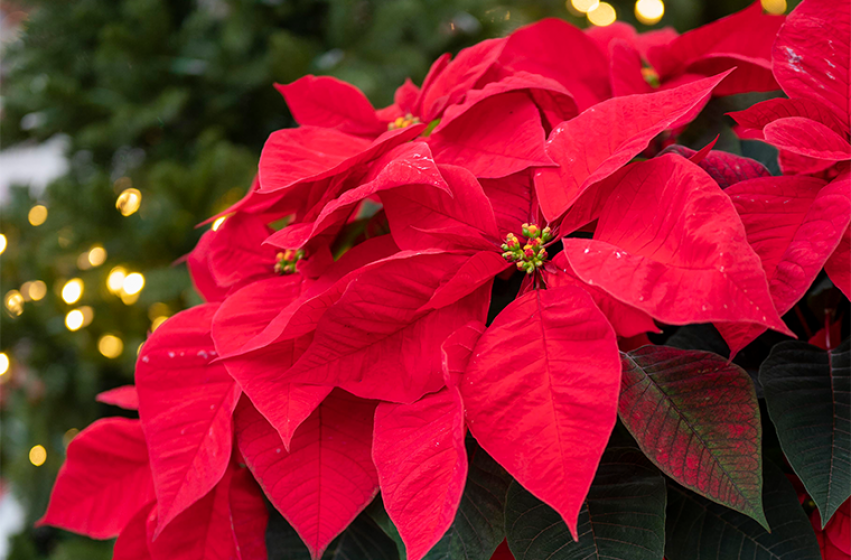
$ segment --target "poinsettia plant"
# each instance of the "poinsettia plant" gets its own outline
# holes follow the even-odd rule
[[[115,559],[367,558],[371,559],[610,558],[629,560],[752,558],[794,560],[848,557],[849,460],[849,341],[842,322],[850,293],[849,1],[806,0],[787,18],[764,14],[758,2],[742,12],[680,36],[669,30],[639,34],[623,23],[584,32],[556,19],[542,21],[436,61],[420,88],[408,81],[397,90],[394,105],[376,110],[356,88],[332,78],[308,76],[279,88],[300,127],[273,132],[261,153],[257,179],[244,199],[226,211],[220,227],[207,231],[187,260],[196,287],[207,303],[175,315],[148,337],[139,354],[135,386],[111,390],[98,398],[140,416],[99,420],[72,440],[43,523],[115,541]],[[752,100],[756,91],[763,101],[733,114],[737,144],[760,158],[685,144],[719,100]]]

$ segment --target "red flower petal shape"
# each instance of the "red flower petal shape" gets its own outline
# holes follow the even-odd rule
[[[454,60],[450,62],[435,75],[433,80],[426,79],[422,88],[422,98],[421,115],[424,122],[429,122],[440,117],[443,111],[447,106],[459,102],[494,63],[500,55],[505,43],[505,39],[489,39],[460,51]]]
[[[139,510],[154,499],[154,494],[146,444],[139,421],[121,418],[106,418],[95,422],[75,437],[68,446],[66,460],[59,472],[46,513],[36,525],[51,525],[99,539],[113,538],[119,534]]]
[[[789,117],[772,122],[765,126],[764,131],[766,141],[781,149],[812,158],[835,161],[843,161],[851,159],[851,144],[845,137],[841,136],[822,123],[802,117]]]
[[[227,218],[216,231],[209,230],[205,235],[211,237],[207,248],[207,261],[212,278],[218,286],[231,288],[254,278],[271,275],[274,271],[276,250],[262,246],[263,241],[274,232],[261,217],[238,213]]]
[[[464,441],[466,433],[463,404],[457,388],[451,387],[426,396],[412,404],[380,403],[376,409],[373,448],[373,457],[378,474],[385,509],[399,531],[409,560],[421,560],[447,530],[454,520],[463,492],[467,474],[467,459]]]
[[[697,164],[709,174],[721,188],[725,189],[741,181],[763,177],[770,177],[771,173],[765,166],[756,160],[722,151],[712,150],[705,154],[699,161],[695,159],[699,153],[683,146],[675,145],[665,149],[663,153],[673,152],[686,158]]]
[[[585,35],[582,31],[562,20],[550,18],[519,29],[509,36],[499,60],[502,67],[501,74],[508,75],[522,71],[552,79],[564,86],[574,98],[580,112],[610,96],[606,56],[598,47],[594,40]],[[582,53],[581,56],[564,56],[571,53]]]
[[[644,311],[657,320],[670,324],[683,324],[713,321],[751,322],[789,334],[774,308],[760,259],[747,242],[744,228],[730,200],[712,179],[696,165],[678,156],[667,155],[630,166],[606,185],[613,190],[599,194],[604,203],[593,239],[563,239],[564,253],[572,268],[583,281],[601,287],[620,301]]]
[[[115,543],[113,553],[113,560],[151,560],[151,556],[148,545],[147,522],[148,518],[156,508],[156,504],[152,502],[139,510],[127,524],[119,535]]]
[[[621,39],[614,39],[609,46],[609,72],[613,96],[619,96],[651,93],[652,89],[642,73],[643,63],[639,51],[627,42]]]
[[[269,516],[262,491],[247,468],[238,468],[233,470],[229,492],[230,521],[236,543],[237,555],[240,560],[267,559],[266,536],[266,530]]]
[[[152,560],[242,560],[237,552],[235,536],[231,521],[229,501],[232,471],[228,470],[220,482],[207,494],[179,515],[161,532],[155,537],[158,527],[163,525],[158,520],[156,515],[149,515],[147,522],[149,548]]]
[[[601,27],[596,26],[588,27],[584,31],[587,36],[593,39],[604,53],[612,54],[610,49],[613,41],[619,39],[624,41],[638,50],[642,57],[646,57],[646,53],[649,48],[667,44],[674,40],[679,34],[672,27],[666,27],[648,32],[638,33],[632,25],[619,21],[610,25]]]
[[[329,76],[318,77],[311,75],[307,75],[287,85],[275,84],[276,89],[283,95],[294,118],[301,126],[313,126],[338,130],[351,135],[374,137],[380,135],[387,130],[387,125],[379,121],[372,105],[363,93],[352,85]]]
[[[771,72],[771,50],[778,30],[785,20],[782,16],[765,15],[759,2],[754,2],[749,8],[683,34],[663,46],[651,47],[646,54],[648,59],[663,81],[685,74],[711,75],[736,67],[735,71],[726,78],[715,91],[717,95],[776,90],[777,85]]]
[[[480,183],[493,208],[497,223],[500,239],[504,239],[507,233],[514,233],[522,231],[522,223],[531,223],[535,221],[532,210],[533,184],[531,173],[527,171],[499,179],[481,179]]]
[[[458,268],[457,272],[444,282],[435,290],[433,295],[420,310],[438,309],[454,303],[473,292],[513,265],[505,261],[500,254],[494,251],[482,251],[473,254],[469,259]]]
[[[851,226],[845,230],[839,245],[824,267],[829,277],[836,287],[841,290],[846,297],[851,298]]]
[[[194,287],[196,291],[202,298],[205,302],[216,302],[224,300],[228,293],[229,289],[218,285],[210,269],[208,258],[210,251],[210,246],[213,240],[212,231],[208,231],[203,234],[193,250],[186,257],[186,263]]]
[[[538,108],[526,94],[521,92],[511,92],[486,99],[474,105],[440,132],[433,133],[428,139],[436,160],[440,163],[463,166],[479,178],[500,178],[519,172],[530,167],[551,166],[555,165],[544,150],[545,135]]]
[[[249,467],[271,502],[295,529],[309,549],[312,557],[317,559],[332,540],[349,525],[372,500],[378,490],[378,478],[371,457],[373,422],[375,403],[353,397],[341,391],[334,391],[295,433],[289,453],[285,450],[278,434],[245,398],[239,403],[235,418],[238,445]]]
[[[136,383],[140,404],[140,417],[150,451],[151,465],[158,502],[158,535],[171,521],[210,491],[224,474],[230,459],[233,434],[232,415],[240,390],[222,364],[211,362],[217,354],[210,333],[212,318],[219,305],[207,304],[183,311],[173,316],[152,334],[143,346],[136,367]]]
[[[134,385],[127,385],[100,393],[96,397],[96,401],[117,406],[129,410],[138,410],[138,394]]]
[[[535,175],[535,186],[541,210],[548,221],[553,222],[563,214],[587,188],[612,174],[646,148],[652,138],[663,131],[693,117],[707,102],[713,89],[727,74],[693,82],[668,91],[610,99],[586,111],[577,117],[558,126],[551,134],[546,145],[546,152],[561,166],[554,169],[538,169]]]
[[[806,99],[788,99],[778,98],[764,101],[751,106],[746,110],[728,113],[737,123],[744,127],[761,131],[766,125],[776,120],[791,117],[802,117],[822,123],[838,134],[848,134],[848,125],[842,123],[828,107],[819,102]]]
[[[773,69],[776,79],[789,97],[815,100],[827,106],[848,129],[849,122],[849,68],[851,60],[851,2],[847,0],[805,0],[790,13],[777,35],[773,50]]]
[[[381,197],[394,240],[402,250],[412,250],[438,248],[449,250],[461,250],[474,248],[496,250],[501,240],[492,206],[475,176],[464,168],[450,165],[440,165],[440,171],[449,188],[441,190],[411,182],[406,186],[383,192]]]
[[[589,295],[579,288],[566,286],[553,289],[530,291],[508,305],[479,339],[467,370],[460,383],[469,428],[481,446],[529,491],[559,512],[575,537],[578,515],[615,422],[621,369],[615,333]]]
[[[836,180],[826,187],[823,180],[804,176],[773,177],[741,182],[727,190],[744,224],[749,243],[760,257],[769,282],[769,287],[775,307],[780,315],[786,314],[805,293],[839,243],[842,235],[851,220],[851,185],[846,172],[844,179]],[[763,332],[763,327],[751,324],[718,324],[718,328],[734,355]]]

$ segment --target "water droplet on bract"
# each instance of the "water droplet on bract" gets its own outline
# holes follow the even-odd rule
[[[142,362],[144,363],[148,363],[149,361],[149,357],[146,355],[142,357]]]
[[[168,351],[168,355],[170,358],[174,358],[175,357],[175,353],[170,351],[169,353]]]
[[[281,449],[279,448],[277,448],[276,451],[276,453],[280,454],[281,453]]]

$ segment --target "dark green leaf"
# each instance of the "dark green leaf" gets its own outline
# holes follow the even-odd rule
[[[469,463],[468,475],[462,499],[456,517],[448,531],[423,560],[489,560],[497,547],[505,537],[504,518],[506,495],[511,479],[504,469],[482,450],[472,438],[468,438],[466,444]]]
[[[802,342],[791,341],[776,345],[760,369],[760,379],[764,389],[769,415],[775,426],[784,453],[819,509],[824,525],[851,495],[851,399],[851,339],[829,352]]]
[[[708,498],[751,516],[767,527],[761,501],[761,428],[759,408],[751,377],[739,367],[712,353],[658,346],[645,346],[623,355],[623,373],[618,415],[646,455],[666,474],[685,486]]]
[[[566,525],[557,512],[537,499],[515,482],[509,488],[506,511],[506,528],[509,547],[517,560],[659,560],[663,559],[666,497],[665,480],[636,448],[614,448],[606,451],[579,517],[578,529],[580,541],[574,542]]]
[[[765,492],[763,496],[766,516],[775,532],[769,533],[753,520],[748,517],[705,499],[673,483],[669,483],[666,535],[667,539],[665,553],[668,560],[821,560],[821,553],[811,525],[798,501],[795,490],[780,470],[771,463],[765,462]]]

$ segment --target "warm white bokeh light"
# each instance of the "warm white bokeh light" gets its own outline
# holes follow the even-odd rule
[[[600,2],[597,6],[586,14],[589,22],[598,27],[604,27],[610,25],[616,21],[617,17],[616,11],[612,5],[606,2]]]

